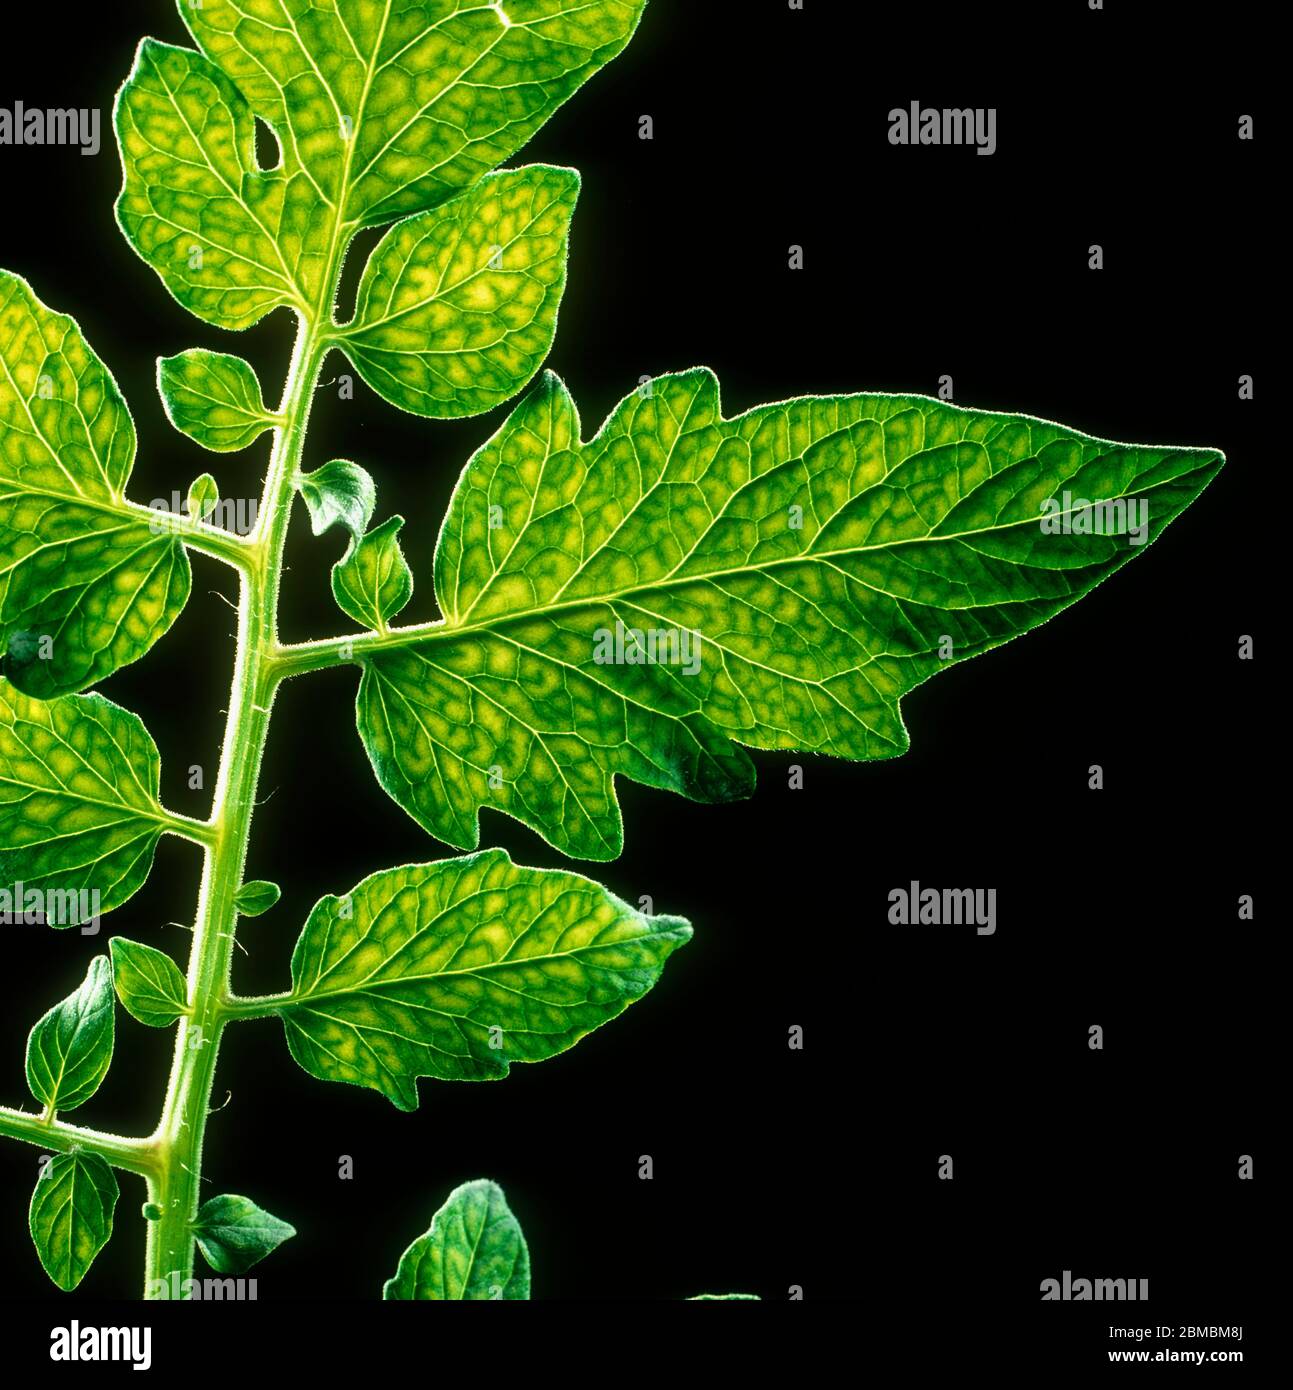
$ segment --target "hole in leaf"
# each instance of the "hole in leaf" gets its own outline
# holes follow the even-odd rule
[[[255,156],[258,168],[264,172],[270,172],[278,168],[281,162],[281,150],[276,135],[269,125],[260,118],[255,117]]]
[[[362,230],[352,240],[347,250],[338,283],[334,314],[337,323],[344,325],[353,318],[358,289],[364,268],[372,251],[387,228],[375,227]]]

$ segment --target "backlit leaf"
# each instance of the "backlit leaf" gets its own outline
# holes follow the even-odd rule
[[[493,1182],[478,1179],[456,1188],[434,1216],[430,1228],[403,1253],[395,1276],[384,1285],[384,1300],[527,1300],[530,1295],[530,1269],[528,1249],[519,1222],[511,1212],[501,1188]]]
[[[0,647],[4,675],[27,693],[46,698],[83,689],[142,656],[175,619],[189,594],[190,570],[184,547],[173,534],[124,508],[123,495],[135,454],[135,426],[113,378],[83,339],[74,321],[43,306],[23,279],[0,270]]]
[[[132,71],[118,96],[114,115],[125,180],[116,205],[117,220],[128,242],[157,273],[176,300],[200,319],[231,329],[247,328],[276,306],[309,304],[317,293],[330,223],[307,177],[257,170],[253,113],[229,79],[202,54],[146,38],[139,46]]]
[[[336,523],[343,526],[355,542],[364,534],[375,508],[376,492],[373,480],[366,470],[351,461],[338,459],[330,461],[311,473],[301,476],[297,484],[310,514],[313,534],[319,536]]]
[[[247,917],[255,917],[261,915],[275,905],[281,897],[281,889],[278,884],[263,880],[252,880],[244,883],[239,889],[235,897],[235,907],[240,914]]]
[[[669,955],[691,937],[690,925],[675,917],[645,917],[597,884],[573,874],[516,867],[503,851],[494,850],[444,862],[385,870],[367,878],[344,898],[324,897],[311,912],[292,958],[293,993],[279,1008],[293,1057],[316,1077],[373,1087],[404,1111],[417,1108],[417,1077],[480,1081],[504,1076],[513,1062],[535,1062],[562,1052],[646,993],[657,980]]]
[[[625,47],[637,24],[646,0],[393,0],[329,0],[207,0],[180,10],[198,42],[278,135],[286,170],[302,169],[323,202],[337,207],[347,225],[374,226],[438,205],[511,157],[578,88]]]
[[[167,1027],[188,1010],[187,987],[184,977],[171,957],[156,949],[122,937],[116,937],[109,943],[116,993],[125,1009],[142,1024],[154,1027]]]
[[[114,997],[111,967],[107,955],[94,956],[82,985],[37,1021],[29,1036],[26,1055],[27,1078],[32,1095],[51,1113],[74,1110],[94,1095],[111,1065],[114,1042]]]
[[[395,515],[362,538],[332,570],[332,587],[335,599],[343,611],[366,628],[384,630],[389,620],[401,611],[411,598],[413,587],[412,576],[399,543],[398,533],[404,523],[404,518]]]
[[[437,207],[470,187],[517,151],[560,105],[628,43],[646,0],[384,0],[206,0],[178,7],[202,52],[145,40],[117,100],[115,121],[125,178],[116,211],[123,233],[181,304],[206,321],[235,330],[251,325],[276,306],[290,306],[320,319],[331,308],[329,279],[354,232]],[[255,151],[255,117],[264,119],[279,146],[274,167],[260,168]],[[522,332],[512,349],[518,361],[533,344]]]
[[[166,413],[175,428],[211,451],[230,452],[246,448],[275,423],[275,418],[263,403],[260,385],[250,364],[238,357],[194,348],[176,356],[158,361],[158,387]]]
[[[565,279],[567,240],[580,180],[575,170],[538,165],[488,176],[469,191],[430,212],[404,220],[389,231],[371,255],[359,287],[355,317],[337,339],[367,384],[397,407],[426,417],[447,418],[480,414],[516,394],[533,378],[551,348]]]
[[[35,1188],[29,1211],[29,1229],[41,1263],[54,1283],[65,1292],[76,1288],[112,1234],[114,1213],[120,1190],[112,1168],[99,1155],[82,1149],[55,1155],[44,1168]]]
[[[187,500],[188,515],[198,520],[206,519],[219,503],[218,486],[212,474],[204,473],[194,480],[189,489]]]
[[[225,1275],[240,1276],[296,1233],[294,1228],[263,1210],[248,1198],[237,1195],[222,1195],[211,1198],[201,1206],[192,1228],[203,1255],[216,1272]]]
[[[46,702],[28,697],[0,680],[0,892],[15,891],[18,884],[41,893],[54,908],[52,925],[76,925],[123,903],[145,882],[156,844],[165,824],[157,799],[161,766],[156,746],[138,717],[96,694],[64,697]]]
[[[1072,604],[1144,548],[1132,534],[1078,533],[1060,523],[1080,520],[1082,499],[1146,507],[1143,542],[1152,541],[1202,490],[1224,463],[1218,450],[1114,444],[1032,417],[969,410],[924,397],[872,395],[792,399],[724,420],[715,376],[701,369],[656,380],[623,401],[591,442],[582,443],[575,403],[550,373],[471,462],[459,483],[437,547],[434,585],[444,621],[359,642],[358,726],[381,785],[434,836],[457,847],[476,846],[482,806],[522,819],[564,853],[601,861],[621,852],[622,823],[612,781],[618,774],[704,802],[746,797],[754,786],[753,764],[741,745],[872,760],[907,751],[900,699],[928,677],[1036,627]]]

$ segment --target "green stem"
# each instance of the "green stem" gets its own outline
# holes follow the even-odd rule
[[[158,1167],[153,1141],[126,1137],[73,1125],[63,1121],[0,1106],[0,1134],[58,1153],[80,1148],[93,1151],[118,1168],[152,1178]]]
[[[248,539],[201,520],[172,514],[163,514],[142,504],[123,499],[116,508],[121,514],[139,520],[147,521],[150,526],[164,526],[169,533],[178,537],[188,546],[225,562],[242,571],[249,569],[254,562],[253,548]]]
[[[232,1021],[251,1020],[277,1016],[282,1010],[284,1006],[292,1002],[294,997],[291,992],[269,996],[248,996],[230,997],[226,1000],[224,1013],[227,1020]]]
[[[167,832],[202,845],[212,845],[216,837],[215,827],[208,821],[199,820],[181,814],[167,811],[164,815],[163,823]]]
[[[292,495],[319,368],[327,347],[307,317],[300,321],[256,527],[243,554],[250,562],[241,568],[237,654],[206,849],[188,977],[189,1014],[179,1021],[172,1069],[161,1120],[151,1142],[159,1160],[158,1173],[149,1179],[149,1197],[161,1210],[161,1219],[149,1223],[144,1296],[165,1297],[175,1282],[192,1278],[195,1244],[191,1226],[201,1202],[202,1151],[221,1036],[229,1015],[226,1009],[237,915],[233,901],[242,881],[259,774],[278,678],[270,662],[276,648],[279,583]]]

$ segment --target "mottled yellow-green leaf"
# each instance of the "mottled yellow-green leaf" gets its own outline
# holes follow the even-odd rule
[[[909,746],[899,701],[926,678],[1040,625],[1080,598],[1143,549],[1131,536],[1045,529],[1065,496],[1147,506],[1143,542],[1153,541],[1199,494],[1224,463],[1216,449],[1118,444],[1031,417],[972,410],[923,397],[867,394],[794,399],[724,419],[715,376],[703,369],[657,379],[630,395],[586,444],[568,391],[549,373],[470,463],[458,485],[436,549],[435,591],[444,622],[395,632],[363,647],[358,725],[381,785],[438,839],[463,848],[479,843],[479,811],[490,807],[522,820],[567,854],[604,861],[621,852],[622,823],[613,783],[617,775],[706,802],[748,796],[755,778],[745,746],[867,759],[898,755]]]
[[[201,52],[145,40],[117,102],[115,121],[125,178],[116,213],[127,239],[181,303],[204,320],[232,329],[246,328],[278,305],[293,306],[321,319],[330,310],[331,278],[354,232],[434,208],[469,188],[514,153],[580,85],[625,47],[646,0],[518,0],[490,5],[474,0],[206,0],[198,6],[179,0],[179,10]],[[261,117],[275,136],[279,155],[273,167],[261,168],[255,154],[255,117]]]
[[[411,598],[413,586],[412,576],[399,543],[398,532],[405,523],[402,517],[394,516],[361,538],[332,569],[332,589],[339,608],[366,628],[384,630],[389,620],[401,611]]]
[[[570,222],[580,186],[576,170],[535,165],[489,176],[467,192],[427,213],[405,219],[390,230],[370,256],[359,288],[355,318],[336,339],[367,383],[387,400],[405,410],[428,417],[447,418],[479,414],[516,394],[533,378],[551,348],[565,277]]]
[[[569,1048],[590,1031],[614,1017],[652,988],[671,953],[690,938],[691,927],[679,918],[644,916],[591,880],[567,873],[517,867],[503,851],[494,850],[439,863],[407,866],[373,874],[343,898],[325,896],[312,910],[292,957],[293,993],[278,1007],[293,1056],[311,1075],[376,1088],[402,1110],[416,1109],[418,1076],[455,1080],[502,1078],[513,1062],[539,1062]]]
[[[140,1022],[150,1027],[166,1027],[188,1011],[187,988],[183,975],[171,957],[156,949],[122,937],[116,937],[109,943],[116,993],[127,1011]]]
[[[433,1217],[430,1228],[402,1254],[395,1276],[384,1285],[384,1300],[527,1300],[530,1296],[530,1260],[522,1229],[508,1206],[502,1189],[492,1181],[476,1180],[457,1187]]]
[[[95,1094],[110,1067],[114,1045],[114,999],[112,970],[107,955],[93,957],[82,985],[38,1020],[29,1035],[26,1053],[26,1074],[32,1095],[51,1114],[76,1109]]]
[[[395,0],[205,0],[199,8],[180,3],[181,13],[200,46],[225,72],[277,134],[287,170],[303,169],[321,199],[338,208],[348,224],[374,226],[436,206],[512,156],[577,88],[623,49],[638,23],[645,0]]]
[[[230,452],[246,448],[275,423],[275,416],[264,405],[260,385],[250,364],[240,357],[192,348],[173,357],[158,359],[158,389],[166,412],[174,427],[211,451]]]
[[[219,68],[198,52],[146,39],[139,45],[133,69],[118,95],[114,120],[125,179],[116,206],[117,220],[128,242],[157,273],[176,300],[201,319],[231,329],[247,328],[276,306],[313,304],[319,288],[331,219],[305,175],[260,171],[256,165],[253,112]]]
[[[157,799],[161,766],[156,745],[138,717],[96,694],[41,701],[27,696],[0,679],[0,892],[16,892],[16,884],[41,893],[51,925],[78,925],[121,904],[144,884],[165,819]]]
[[[29,1229],[41,1263],[54,1283],[65,1292],[78,1287],[94,1260],[111,1236],[119,1188],[113,1171],[100,1155],[82,1149],[55,1155],[42,1169],[29,1209]]]
[[[4,675],[28,693],[46,698],[83,689],[144,654],[176,618],[190,591],[190,569],[183,547],[173,534],[125,508],[122,498],[135,453],[135,430],[116,383],[70,319],[45,307],[23,279],[0,270],[0,651]]]

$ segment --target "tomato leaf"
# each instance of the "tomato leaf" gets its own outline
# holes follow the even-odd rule
[[[403,1253],[395,1276],[384,1284],[384,1300],[527,1300],[530,1296],[530,1266],[528,1249],[519,1222],[511,1212],[501,1188],[493,1182],[478,1179],[456,1188],[434,1216],[429,1229]]]
[[[407,866],[373,874],[343,898],[326,896],[313,907],[292,957],[292,994],[278,1006],[292,1054],[305,1070],[320,1078],[372,1087],[403,1111],[417,1108],[417,1077],[478,1081],[505,1076],[512,1062],[537,1062],[564,1051],[645,994],[658,979],[670,954],[691,937],[691,926],[677,917],[645,917],[589,879],[567,873],[517,867],[501,849],[439,863]]]

